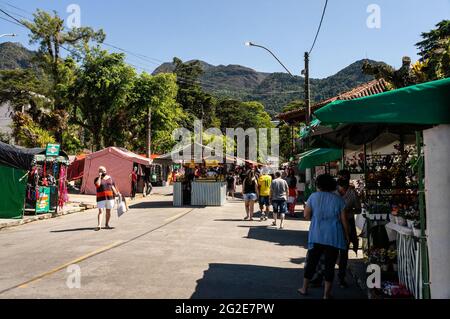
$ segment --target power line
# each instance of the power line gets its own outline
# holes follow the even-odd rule
[[[18,6],[13,5],[10,3],[4,1],[0,1],[0,3],[2,3],[8,6],[16,9],[23,12],[28,14],[31,15],[33,14],[28,11],[22,8],[16,7]]]
[[[145,55],[121,48],[112,44],[106,43],[102,43],[105,45],[111,47],[115,49],[129,54],[147,62],[158,65],[160,64],[153,61],[164,63],[164,61],[154,58],[149,57]],[[190,79],[177,76],[177,81],[185,84],[192,85],[196,84],[197,85],[205,86],[214,87],[220,90],[221,89],[217,82]],[[239,92],[247,94],[267,95],[284,94],[290,94],[299,93],[303,91],[274,91],[262,93],[256,93],[250,90],[244,90],[240,89]],[[6,21],[29,29],[24,23],[13,16],[4,10],[0,8],[0,11],[15,21],[11,21],[5,18],[0,17],[2,19]],[[145,67],[130,63],[127,64],[134,67],[145,71],[152,72],[151,70]],[[70,53],[76,55],[75,51],[69,49],[61,45],[60,47]],[[19,10],[26,12],[26,11],[19,8],[11,5],[13,7]],[[185,66],[188,68],[192,68],[195,66]],[[226,88],[221,90],[226,91]],[[19,14],[13,13],[19,16]],[[1,1],[0,2],[5,3]]]
[[[13,21],[7,19],[3,17],[0,17],[0,19],[4,20],[13,24],[23,27],[26,27],[24,26],[23,25]]]
[[[5,8],[4,7],[4,11],[5,11],[11,14],[15,14],[15,15],[27,20],[28,20],[28,17],[26,17],[16,12],[9,10]]]
[[[309,52],[310,55],[315,45],[317,39],[320,32],[321,28],[325,13],[327,8],[328,0],[326,0],[325,3],[323,10],[322,15],[318,29],[315,37],[311,48]]]
[[[11,15],[7,12],[0,8],[0,11],[15,21],[20,24],[28,28],[24,23],[13,16]]]

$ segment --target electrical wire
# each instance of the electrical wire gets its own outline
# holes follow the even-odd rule
[[[309,53],[310,55],[314,47],[316,42],[321,29],[322,24],[327,7],[328,1],[329,0],[325,0],[325,3],[322,14],[318,29],[311,48],[309,51]]]
[[[0,17],[0,19],[1,19],[16,25],[19,26],[24,27],[23,25],[18,23],[14,21],[9,20],[3,17]]]
[[[190,79],[177,76],[177,81],[189,85],[199,85],[205,87],[215,88],[221,90],[222,92],[229,91],[225,88],[219,88],[217,82]],[[164,63],[163,61],[158,59],[149,57],[145,55],[133,52],[108,43],[102,43],[105,45],[113,48],[120,51],[124,52],[148,62],[156,64],[159,64],[153,61],[158,61]],[[263,93],[256,93],[251,90],[240,89],[239,93],[263,95],[289,94],[300,93],[304,91],[271,91]],[[28,26],[4,10],[0,8],[0,12],[2,12],[9,17],[15,21],[11,21],[5,18],[0,17],[2,19],[6,21],[29,29]],[[146,71],[152,73],[151,69],[136,64],[128,63],[129,65],[141,70]],[[76,55],[75,51],[69,49],[61,45],[60,47],[70,53]],[[21,8],[15,7],[19,10]],[[25,12],[25,10],[20,10]]]

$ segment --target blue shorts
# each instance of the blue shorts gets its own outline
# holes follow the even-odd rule
[[[268,196],[260,196],[259,199],[259,205],[261,206],[265,205],[266,207],[270,206],[270,197]]]
[[[273,212],[276,213],[281,214],[285,214],[287,211],[287,205],[286,200],[272,200]]]
[[[257,200],[257,196],[256,193],[246,193],[248,194],[244,194],[243,197],[244,201],[255,201]]]

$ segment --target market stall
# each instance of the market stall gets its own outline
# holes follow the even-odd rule
[[[227,155],[215,155],[215,149],[198,143],[192,143],[184,146],[167,154],[158,157],[155,162],[171,170],[171,180],[173,184],[173,206],[191,205],[196,206],[221,206],[225,204],[226,198],[226,185],[225,178],[228,170],[239,163],[257,166],[259,163]]]
[[[121,148],[113,147],[109,147],[97,152],[86,155],[80,193],[93,195],[96,194],[96,188],[94,184],[94,180],[98,175],[98,166],[106,166],[108,173],[114,180],[120,192],[125,196],[130,196],[132,191],[132,186],[130,176],[135,166],[137,168],[138,182],[138,187],[137,192],[143,192],[144,180],[149,178],[146,174],[146,169],[152,164],[152,160],[138,155]]]
[[[450,117],[450,78],[412,86],[350,101],[338,101],[331,103],[315,112],[315,116],[321,121],[322,125],[331,125],[335,128],[329,137],[336,142],[354,140],[359,140],[363,145],[362,156],[354,160],[349,168],[357,168],[363,177],[363,190],[367,240],[366,253],[369,263],[377,263],[383,268],[383,287],[377,290],[380,297],[405,296],[409,293],[416,298],[448,298],[450,294],[450,271],[448,264],[450,256],[441,252],[449,250],[448,213],[450,206],[448,199],[430,203],[433,195],[430,190],[449,190],[449,173],[448,160],[439,163],[441,169],[438,174],[433,169],[432,159],[450,158],[448,146],[450,139],[449,129]],[[387,133],[398,135],[400,143],[394,153],[367,154],[367,142]],[[406,139],[414,135],[416,143],[408,146]],[[424,163],[428,163],[425,178]],[[433,157],[433,149],[440,155]],[[422,133],[427,139],[424,144]]]
[[[0,143],[0,173],[2,177],[1,190],[0,195],[3,199],[0,205],[0,218],[20,218],[27,211],[37,214],[52,212],[56,212],[68,201],[66,183],[66,174],[69,161],[67,155],[59,149],[59,145],[49,144],[46,149],[39,148],[31,149],[18,148],[4,143]]]

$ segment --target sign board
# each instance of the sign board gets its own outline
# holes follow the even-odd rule
[[[44,213],[48,213],[50,209],[50,188],[48,187],[39,187],[39,197],[37,201],[36,202],[36,213],[39,214]]]
[[[59,156],[60,149],[60,145],[58,144],[47,144],[46,152],[46,156]]]

